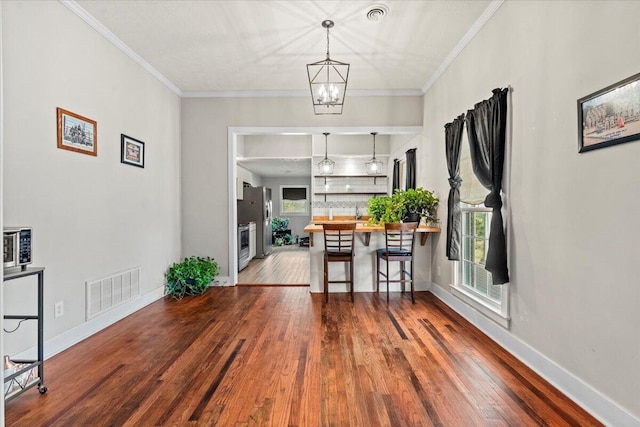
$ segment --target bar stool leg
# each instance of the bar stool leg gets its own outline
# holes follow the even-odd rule
[[[406,266],[405,265],[405,261],[400,261],[400,274],[401,292],[404,293],[405,291],[405,285],[406,281],[405,274],[405,270]]]
[[[329,302],[328,301],[328,259],[326,253],[324,256],[324,289],[325,303]]]
[[[376,253],[376,293],[379,293],[380,277],[380,257],[379,253]]]
[[[351,299],[353,303],[354,301],[354,258],[352,255],[351,259],[350,264],[349,270],[350,268],[350,283]]]
[[[389,259],[387,256],[386,263],[386,275],[387,293],[387,304],[389,301],[389,285],[390,287],[389,280]]]
[[[409,264],[411,264],[410,271],[411,293],[412,303],[415,303],[414,290],[414,264],[413,257]]]

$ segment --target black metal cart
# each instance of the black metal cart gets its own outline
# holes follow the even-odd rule
[[[37,275],[38,296],[37,311],[37,315],[3,315],[4,319],[19,320],[37,320],[37,360],[12,360],[15,364],[20,364],[21,368],[4,379],[5,389],[7,384],[12,382],[16,386],[5,395],[5,401],[9,401],[32,387],[37,386],[40,393],[43,394],[47,392],[47,388],[44,384],[44,351],[43,346],[44,330],[43,326],[44,280],[44,267],[26,267],[28,268],[15,271],[5,271],[4,276],[4,281],[7,281],[28,276]],[[18,380],[28,373],[36,367],[36,375],[23,384]]]

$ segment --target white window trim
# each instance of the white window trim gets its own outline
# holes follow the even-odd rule
[[[308,216],[310,212],[310,198],[309,185],[297,185],[294,184],[290,185],[280,185],[280,216]],[[307,196],[305,206],[305,213],[296,213],[284,212],[284,206],[283,189],[285,188],[305,188]]]
[[[468,287],[462,284],[462,261],[454,261],[452,264],[452,270],[453,283],[451,286],[451,293],[465,303],[506,329],[510,329],[509,290],[509,284],[498,285],[503,287],[501,294],[501,302],[497,303],[488,298],[484,297],[480,294],[475,292]],[[482,207],[473,209],[472,207],[463,209],[469,212],[485,212],[488,210]],[[503,216],[505,229],[508,229],[506,221],[507,215]],[[463,249],[463,242],[461,242],[461,252]],[[507,238],[507,247],[509,247],[509,243]]]

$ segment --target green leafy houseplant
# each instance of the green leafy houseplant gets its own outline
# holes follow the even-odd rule
[[[281,231],[286,230],[289,224],[289,219],[277,217],[273,217],[275,218],[272,218],[271,227],[272,225],[272,231]]]
[[[439,200],[432,192],[421,187],[413,189],[401,190],[396,190],[392,198],[400,201],[405,207],[406,211],[406,215],[412,214],[420,218],[425,218],[426,223],[437,223],[437,208],[439,204]]]
[[[409,219],[410,214],[414,214],[418,222],[420,218],[424,218],[428,224],[437,223],[437,208],[440,200],[430,191],[422,188],[415,189],[401,190],[396,190],[392,196],[387,196],[377,197],[370,200],[368,211],[370,218],[369,222],[373,224],[378,224],[391,223],[405,221]]]
[[[208,288],[210,283],[218,273],[218,264],[213,258],[207,257],[197,257],[193,256],[186,258],[182,261],[171,266],[166,274],[167,283],[166,286],[166,294],[174,297],[180,299],[187,295],[198,295],[204,293]]]
[[[381,196],[379,197],[375,197],[370,199],[368,205],[369,223],[374,224],[379,224],[387,208],[391,201],[391,198],[388,196]]]
[[[369,223],[374,224],[380,224],[398,222],[402,220],[406,211],[401,199],[386,196],[382,196],[380,197],[376,197],[369,200],[368,214],[370,215]]]

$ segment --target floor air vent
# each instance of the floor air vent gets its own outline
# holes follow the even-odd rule
[[[140,284],[140,268],[139,267],[119,273],[118,273],[103,279],[86,283],[86,316],[87,320],[97,316],[121,304],[139,297],[141,293]]]

